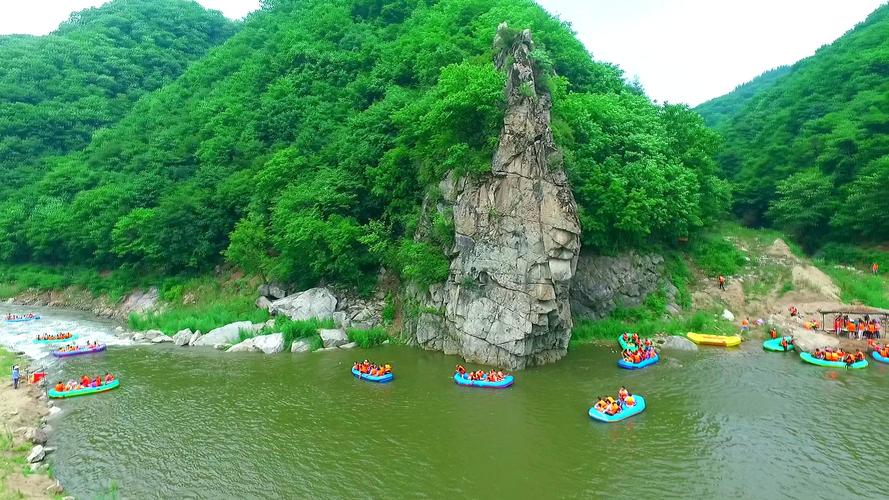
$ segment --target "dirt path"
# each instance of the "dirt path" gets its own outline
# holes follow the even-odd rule
[[[38,400],[42,393],[38,387],[20,383],[19,390],[14,390],[8,373],[4,369],[2,382],[0,384],[0,446],[0,498],[24,498],[33,499],[56,498],[57,494],[52,490],[57,486],[57,482],[49,478],[45,472],[23,474],[25,458],[33,446],[25,437],[28,429],[38,427],[42,416],[46,416],[49,412],[46,406]],[[9,357],[4,351],[0,355]]]

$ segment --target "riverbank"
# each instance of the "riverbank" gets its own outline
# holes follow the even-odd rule
[[[52,478],[51,469],[39,461],[32,467],[27,460],[34,447],[45,445],[47,429],[42,426],[42,420],[50,414],[50,409],[41,387],[34,385],[28,385],[24,379],[17,390],[13,389],[9,375],[13,364],[19,364],[25,374],[26,361],[0,348],[0,371],[3,375],[3,381],[0,385],[0,415],[3,419],[3,424],[0,428],[0,498],[59,498],[63,490],[58,482]]]

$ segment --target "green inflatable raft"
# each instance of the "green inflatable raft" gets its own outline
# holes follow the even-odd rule
[[[849,366],[844,361],[828,361],[816,358],[807,352],[800,353],[800,358],[804,361],[811,364],[824,367],[841,368],[862,369],[868,367],[868,361],[866,360],[858,361]]]
[[[630,340],[626,341],[623,337],[624,333],[618,336],[618,340],[621,350],[625,350],[629,349],[631,351],[635,351],[639,348],[634,344],[632,342],[632,338],[630,335]]]
[[[784,348],[780,345],[781,339],[786,339],[789,345],[787,351],[793,351],[795,348],[791,342],[793,337],[787,336],[774,339],[770,339],[763,342],[763,348],[766,350],[776,352],[785,352]]]
[[[53,389],[48,390],[47,394],[49,398],[69,398],[100,393],[109,391],[118,387],[121,383],[116,379],[99,387],[67,391],[62,392],[58,392]]]

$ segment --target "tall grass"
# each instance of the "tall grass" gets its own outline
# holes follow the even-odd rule
[[[363,348],[368,348],[380,344],[389,339],[389,335],[385,329],[381,327],[376,328],[364,329],[347,329],[347,334],[350,340],[351,341],[356,343]]]
[[[701,234],[689,244],[689,254],[697,266],[710,276],[737,274],[744,266],[746,262],[745,256],[734,244],[718,234]]]
[[[823,270],[828,274],[841,291],[841,299],[847,303],[859,302],[872,307],[889,308],[889,287],[885,278],[867,273],[858,272],[834,266],[822,266]]]
[[[233,296],[235,297],[220,297],[214,302],[189,305],[172,305],[163,311],[144,314],[131,314],[129,318],[129,326],[135,330],[143,330],[156,329],[170,335],[187,328],[193,331],[201,331],[205,333],[215,328],[239,321],[250,321],[254,323],[265,322],[269,317],[268,311],[256,308],[252,297]]]

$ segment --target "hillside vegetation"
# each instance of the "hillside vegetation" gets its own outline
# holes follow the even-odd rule
[[[306,285],[323,280],[358,286],[384,266],[421,285],[443,279],[447,271],[445,252],[453,240],[452,220],[445,214],[423,221],[421,206],[439,200],[438,183],[446,174],[475,175],[488,171],[504,114],[503,77],[491,63],[494,34],[499,23],[533,31],[535,69],[554,98],[554,129],[580,208],[586,247],[603,250],[676,242],[723,211],[728,189],[714,176],[716,139],[699,116],[682,106],[656,106],[623,80],[620,69],[594,61],[569,28],[529,0],[318,0],[286,1],[266,1],[226,43],[190,67],[179,79],[144,98],[118,123],[96,134],[84,149],[58,159],[30,190],[0,208],[0,259],[10,263],[83,264],[99,268],[124,267],[172,272],[209,270],[225,257],[251,274]]]
[[[889,199],[884,190],[889,180],[889,5],[884,5],[835,42],[818,50],[815,55],[796,63],[774,81],[765,82],[774,75],[770,73],[724,97],[703,105],[699,108],[724,136],[724,146],[719,156],[722,171],[734,186],[734,210],[748,225],[773,224],[787,231],[810,250],[830,241],[858,244],[885,242],[889,236]],[[755,96],[746,99],[742,96],[750,88],[759,88]],[[730,103],[737,101],[747,101],[737,108]],[[731,116],[721,116],[725,107]]]
[[[98,8],[88,9],[74,14],[55,31],[47,36],[10,35],[0,37],[0,173],[5,181],[0,186],[0,200],[6,200],[27,184],[40,180],[43,172],[50,168],[55,171],[54,178],[46,182],[82,184],[89,175],[62,160],[48,159],[45,166],[41,160],[82,148],[89,142],[94,132],[117,121],[128,112],[139,98],[171,81],[182,73],[191,62],[205,55],[210,48],[222,42],[234,32],[235,26],[218,12],[206,10],[192,0],[116,0]],[[11,205],[2,204],[0,211],[10,210]],[[39,187],[28,194],[40,191]]]

